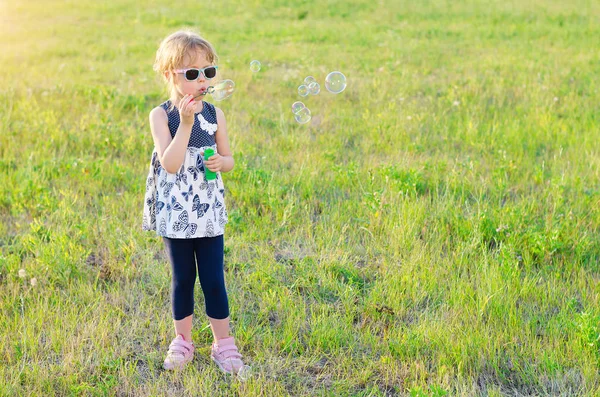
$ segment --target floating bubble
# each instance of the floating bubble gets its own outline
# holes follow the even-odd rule
[[[298,94],[303,97],[305,97],[309,94],[307,86],[303,84],[298,87]]]
[[[304,103],[299,101],[293,103],[291,109],[292,107],[292,112],[295,114],[301,110],[302,109],[306,107]]]
[[[313,82],[308,86],[308,90],[311,95],[315,95],[319,94],[320,90],[320,86],[319,83],[315,82]]]
[[[250,378],[252,374],[252,370],[251,366],[245,365],[243,367],[238,370],[237,374],[238,378],[242,381],[245,381],[249,379],[247,378]]]
[[[260,71],[261,67],[261,65],[260,61],[256,60],[254,60],[250,62],[250,69],[251,71],[256,73],[256,72]]]
[[[294,115],[296,121],[301,124],[305,124],[311,120],[311,110],[306,107],[305,107],[301,109]]]
[[[328,74],[325,80],[325,85],[327,90],[332,93],[337,94],[343,92],[346,87],[346,78],[341,72],[335,71]]]
[[[235,83],[231,80],[223,80],[215,85],[214,87],[209,87],[208,93],[212,95],[213,99],[217,101],[221,101],[231,96],[235,89]]]
[[[312,76],[308,76],[304,79],[304,83],[306,86],[310,86],[311,83],[316,82],[316,79]]]

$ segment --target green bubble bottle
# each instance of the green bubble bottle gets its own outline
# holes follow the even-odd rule
[[[205,165],[205,176],[208,181],[216,179],[216,173],[212,171],[210,171]],[[206,148],[204,152],[204,159],[205,161],[215,154],[214,149],[210,148]]]

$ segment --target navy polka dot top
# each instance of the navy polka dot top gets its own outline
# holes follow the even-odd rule
[[[215,146],[215,134],[217,127],[217,119],[215,107],[210,103],[203,101],[203,106],[202,111],[194,114],[194,121],[189,142],[187,147],[194,147],[201,148],[207,146]],[[175,135],[180,123],[180,119],[179,110],[175,107],[171,108],[171,101],[168,100],[160,105],[166,112],[168,117],[168,125],[172,139]]]

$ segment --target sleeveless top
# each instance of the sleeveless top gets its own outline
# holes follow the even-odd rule
[[[205,176],[203,153],[209,147],[217,151],[214,135],[217,129],[217,120],[215,106],[203,101],[203,110],[195,114],[193,127],[183,163],[177,173],[168,173],[160,163],[156,149],[153,151],[146,183],[142,229],[148,231],[154,231],[160,236],[171,238],[187,238],[212,237],[224,234],[224,227],[228,220],[224,198],[225,190],[220,172],[216,172],[216,179],[208,181]],[[179,112],[177,108],[170,109],[171,101],[169,100],[160,105],[166,111],[168,118],[168,127],[173,138],[180,124]]]

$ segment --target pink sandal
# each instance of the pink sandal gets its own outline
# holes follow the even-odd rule
[[[193,359],[193,355],[195,348],[194,344],[189,342],[185,341],[184,336],[180,334],[171,342],[167,355],[163,364],[163,368],[169,370],[180,369]]]
[[[238,374],[243,367],[244,369],[244,364],[241,358],[242,356],[239,352],[235,344],[233,337],[226,337],[228,338],[219,339],[217,343],[213,343],[211,351],[211,357],[223,372],[230,374]]]

